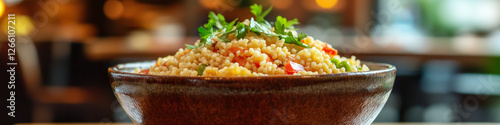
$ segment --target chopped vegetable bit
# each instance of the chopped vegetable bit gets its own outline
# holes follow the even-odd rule
[[[343,61],[338,65],[335,67],[339,68],[344,67],[346,71],[351,71],[351,64],[347,61]]]
[[[285,70],[287,73],[288,74],[292,74],[296,73],[300,71],[305,71],[304,67],[301,64],[293,62],[294,61],[288,61],[287,65],[286,63],[285,66]]]
[[[149,74],[149,69],[145,69],[145,70],[140,71],[139,74]]]
[[[238,57],[234,57],[233,59],[234,61],[232,62],[239,62],[237,63],[241,66],[244,66],[245,65],[247,61],[246,62],[246,58],[237,56]]]
[[[208,65],[204,64],[203,64],[199,66],[197,70],[198,74],[198,76],[202,76],[205,69]]]
[[[325,43],[323,47],[323,51],[324,51],[329,54],[329,55],[334,56],[338,54],[338,51],[335,49],[331,48],[327,46],[327,43]]]
[[[335,58],[331,58],[330,60],[332,64],[333,62],[337,67],[340,63],[340,60]]]

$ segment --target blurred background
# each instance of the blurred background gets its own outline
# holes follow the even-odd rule
[[[262,4],[266,8],[270,6],[274,7],[267,19],[273,21],[278,14],[290,19],[297,18],[301,23],[298,27],[300,31],[331,44],[344,56],[354,55],[361,60],[390,63],[395,65],[398,69],[395,85],[389,100],[374,122],[500,122],[500,0],[264,0],[84,0],[1,0],[0,5],[0,25],[4,30],[0,31],[2,72],[7,70],[6,62],[10,62],[7,58],[7,14],[15,14],[16,22],[16,56],[18,64],[16,78],[16,122],[131,122],[115,98],[110,87],[107,72],[108,67],[125,62],[151,60],[173,54],[185,44],[192,44],[199,38],[196,28],[207,22],[209,11],[221,13],[229,20],[238,18],[242,21],[253,16],[249,11],[249,6],[254,3]],[[2,99],[8,98],[8,87],[0,87]],[[3,72],[0,79],[8,80],[8,72]],[[7,108],[0,108],[2,113],[7,112]],[[9,102],[2,102],[2,107]],[[2,117],[1,121],[9,120]]]

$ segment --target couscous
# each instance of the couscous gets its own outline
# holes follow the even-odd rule
[[[186,48],[182,48],[173,56],[162,57],[158,58],[155,64],[148,69],[136,69],[136,73],[144,74],[163,75],[198,76],[255,76],[278,75],[301,75],[328,74],[350,72],[369,71],[369,67],[363,65],[353,56],[349,58],[339,56],[337,50],[327,43],[315,39],[302,33],[298,34],[293,26],[298,23],[297,19],[291,20],[278,16],[273,25],[264,19],[271,9],[270,8],[263,12],[261,5],[252,5],[250,8],[255,17],[236,23],[237,19],[231,22],[226,22],[222,15],[210,12],[208,23],[198,29],[201,39],[196,42],[195,45],[186,45]]]

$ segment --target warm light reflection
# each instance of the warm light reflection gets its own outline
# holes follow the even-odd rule
[[[0,0],[0,18],[3,14],[5,9],[5,6],[3,0]]]
[[[349,1],[343,0],[299,0],[300,4],[299,5],[309,11],[314,11],[333,12],[338,12],[344,10],[344,9],[346,5]]]
[[[202,6],[209,9],[214,9],[218,5],[220,1],[218,0],[199,0],[199,4],[200,2]]]
[[[270,0],[270,2],[274,8],[279,9],[285,9],[289,7],[291,7],[289,6],[293,3],[292,2],[291,0]]]
[[[338,0],[315,0],[318,5],[323,8],[328,9],[334,7],[338,2]]]
[[[16,18],[16,24],[23,24],[21,25],[15,25],[16,33],[16,35],[25,36],[32,32],[35,27],[34,27],[32,19],[28,16],[24,15],[16,15],[15,20]],[[9,28],[8,27],[8,22],[7,24],[8,19],[6,18],[5,18],[2,24],[2,28],[5,29]],[[7,30],[3,30],[5,34],[6,33],[7,35]]]
[[[124,8],[123,3],[117,0],[109,0],[105,2],[104,7],[104,12],[107,18],[114,20],[119,19],[123,14]]]
[[[6,6],[11,7],[9,6],[14,6],[22,2],[24,0],[3,0],[5,7]],[[2,0],[0,0],[1,2]]]

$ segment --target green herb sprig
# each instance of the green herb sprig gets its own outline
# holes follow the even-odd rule
[[[299,24],[298,20],[297,19],[289,20],[280,16],[277,16],[277,18],[274,26],[275,30],[274,32],[277,34],[281,34],[279,36],[280,39],[285,39],[285,43],[294,44],[302,47],[309,48],[309,46],[303,43],[301,40],[308,36],[307,35],[302,33],[298,34],[298,36],[294,36],[292,32],[291,31],[285,32],[285,29],[290,30],[295,30],[294,26],[292,25]]]
[[[207,67],[209,66],[205,64],[202,64],[201,66],[200,64],[197,70],[198,76],[202,76],[204,71],[206,68]]]
[[[256,19],[256,21],[264,26],[265,26],[269,29],[271,29],[272,28],[270,23],[266,20],[263,18],[268,15],[272,9],[272,6],[265,11],[263,13],[262,10],[263,10],[262,5],[259,5],[255,4],[250,6],[251,12],[252,13],[255,15]]]
[[[270,22],[269,22],[263,18],[268,15],[272,9],[271,7],[264,11],[263,10],[261,5],[253,4],[255,5],[250,6],[251,12],[255,15],[255,19],[253,18],[250,19],[249,25],[246,25],[241,22],[236,23],[237,19],[227,23],[223,15],[210,12],[208,16],[209,18],[208,23],[198,28],[200,38],[200,43],[197,45],[190,45],[186,44],[186,49],[194,49],[206,45],[210,45],[215,37],[223,42],[229,42],[232,40],[228,38],[229,34],[234,33],[235,37],[239,39],[244,38],[248,33],[250,31],[258,35],[277,36],[281,39],[284,39],[285,43],[294,44],[306,48],[311,48],[307,45],[301,42],[308,35],[301,33],[296,36],[295,37],[291,31],[286,32],[285,30],[296,30],[294,25],[299,24],[298,19],[288,20],[280,16],[277,17],[274,26],[274,32],[270,31],[273,27]]]

